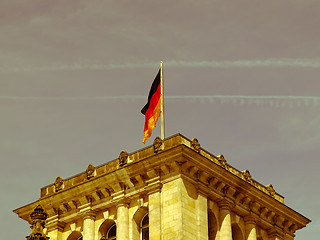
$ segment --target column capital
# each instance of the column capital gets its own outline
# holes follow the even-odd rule
[[[96,216],[96,211],[92,210],[89,210],[84,212],[83,211],[82,216],[84,220],[87,219],[95,220]]]
[[[157,176],[151,179],[146,181],[147,184],[146,189],[148,193],[148,195],[158,192],[160,192],[162,188],[162,184],[160,180],[160,178],[161,177]]]
[[[194,185],[196,186],[197,194],[200,195],[205,196],[203,197],[208,197],[208,191],[207,193],[206,189],[205,189],[199,184]]]
[[[117,205],[117,208],[122,207],[122,206],[128,208],[130,204],[130,199],[128,198],[121,198],[123,199],[119,199],[116,205]]]
[[[282,240],[284,236],[284,234],[282,230],[280,229],[273,228],[269,230],[268,233],[268,237],[273,240]]]
[[[256,225],[258,220],[253,216],[249,214],[250,215],[246,215],[244,218],[245,223],[248,224],[252,224]]]
[[[58,215],[54,215],[56,216],[53,216],[47,219],[46,227],[49,232],[54,230],[63,231],[65,226],[65,223],[59,220],[59,216]]]
[[[225,199],[222,200],[217,203],[220,209],[220,225],[221,223],[220,232],[220,239],[227,240],[232,240],[232,236],[231,217],[230,210],[232,209],[233,205],[229,200]]]
[[[96,215],[96,211],[95,211],[90,207],[92,206],[88,204],[86,205],[81,206],[79,210],[80,210],[80,217],[81,215],[83,219],[90,219],[95,220]]]
[[[218,202],[219,209],[220,208],[222,210],[230,210],[234,207],[234,203],[229,200],[225,199],[224,199]]]

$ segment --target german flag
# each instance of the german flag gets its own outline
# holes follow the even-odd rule
[[[146,140],[151,136],[152,132],[152,131],[156,126],[157,120],[159,119],[161,112],[161,79],[160,75],[161,69],[159,69],[159,71],[156,76],[153,82],[149,93],[148,100],[147,104],[142,108],[141,113],[145,115],[145,120],[144,133],[143,144],[145,144]]]

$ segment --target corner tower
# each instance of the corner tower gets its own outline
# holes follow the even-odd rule
[[[197,139],[190,140],[179,134],[161,141],[157,138],[154,145],[130,154],[124,151],[121,152],[118,159],[97,167],[90,164],[86,171],[67,179],[57,178],[54,184],[41,188],[41,199],[13,211],[23,219],[30,222],[29,216],[40,204],[48,215],[44,231],[51,240],[100,240],[104,239],[133,240],[175,240],[179,239],[192,240],[293,240],[296,231],[306,226],[311,221],[285,205],[283,197],[274,191],[272,185],[264,186],[252,179],[248,169],[242,172],[230,166],[222,155],[215,156],[202,149]]]

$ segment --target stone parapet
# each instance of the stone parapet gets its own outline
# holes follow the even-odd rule
[[[202,149],[198,140],[190,140],[179,134],[167,139],[161,143],[161,148],[152,146],[130,154],[122,150],[117,159],[97,167],[89,165],[86,171],[68,179],[57,178],[55,183],[41,189],[41,196],[39,200],[14,211],[26,221],[36,205],[41,204],[48,213],[48,234],[57,240],[64,240],[71,234],[78,237],[82,235],[84,240],[98,240],[107,235],[110,227],[117,226],[117,239],[128,239],[136,240],[139,235],[140,222],[145,214],[149,214],[149,227],[151,239],[207,239],[208,235],[218,235],[225,239],[232,239],[232,234],[240,234],[245,233],[248,239],[253,240],[259,235],[285,236],[293,237],[295,231],[304,227],[310,220],[284,205],[282,196],[275,192],[272,185],[264,186],[252,179],[251,173],[247,170],[241,172],[229,165],[223,155],[215,156]],[[208,227],[211,223],[217,227]]]

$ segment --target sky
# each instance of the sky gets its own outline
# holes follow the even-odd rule
[[[0,5],[0,189],[1,239],[23,239],[32,232],[28,224],[11,211],[35,201],[40,197],[40,188],[53,183],[57,176],[67,178],[85,170],[89,164],[98,166],[116,159],[123,149],[130,153],[142,148],[144,117],[140,112],[145,103],[152,82],[162,61],[163,65],[166,137],[179,133],[190,139],[197,138],[203,148],[215,155],[223,154],[230,164],[240,170],[248,169],[254,179],[265,185],[272,184],[277,192],[285,197],[285,204],[313,221],[307,227],[296,232],[296,240],[318,239],[320,232],[319,158],[320,154],[320,40],[320,1],[316,0],[197,0],[172,1],[84,0],[53,1],[33,0],[1,0]],[[145,145],[151,145],[155,137],[161,135],[158,125]]]

